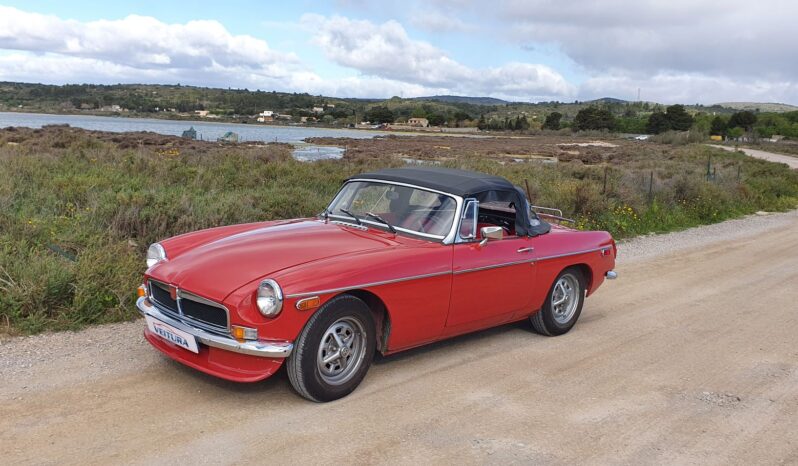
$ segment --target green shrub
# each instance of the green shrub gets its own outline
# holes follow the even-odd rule
[[[303,163],[292,160],[289,146],[279,144],[250,148],[235,145],[213,153],[194,150],[122,149],[111,143],[69,134],[30,140],[18,145],[8,145],[0,138],[0,324],[13,332],[31,333],[49,329],[73,329],[89,324],[130,319],[136,315],[133,304],[149,243],[181,233],[221,225],[313,215],[321,211],[347,177],[360,172],[402,164],[398,158],[331,161]],[[585,165],[579,162],[552,164],[499,162],[474,155],[450,158],[443,165],[502,175],[523,187],[528,179],[534,204],[561,208],[584,229],[607,229],[617,238],[658,231],[671,231],[762,210],[794,209],[798,195],[798,174],[779,165],[694,145],[673,147],[645,144],[632,153],[611,153],[607,160],[607,186],[604,190],[605,165]],[[711,154],[716,173],[715,180],[706,180],[706,163]],[[648,187],[653,172],[653,189]]]

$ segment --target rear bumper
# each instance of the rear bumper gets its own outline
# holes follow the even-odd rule
[[[610,280],[616,279],[617,278],[617,274],[615,271],[611,270],[607,272],[606,271],[605,277]]]
[[[138,298],[137,307],[143,315],[148,315],[178,329],[194,335],[199,343],[199,353],[194,353],[176,345],[154,334],[145,326],[144,336],[152,346],[171,358],[183,364],[216,377],[237,382],[256,382],[267,378],[276,372],[293,349],[291,342],[270,342],[262,341],[241,343],[231,338],[226,338],[194,328],[163,314],[145,298]]]

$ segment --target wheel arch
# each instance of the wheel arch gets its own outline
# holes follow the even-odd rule
[[[566,266],[563,271],[569,268],[575,268],[579,270],[582,274],[585,281],[585,285],[587,296],[591,294],[593,290],[594,276],[593,270],[588,264],[584,263],[579,263]]]
[[[377,348],[382,354],[387,350],[391,327],[391,320],[389,311],[383,300],[377,295],[370,291],[361,289],[353,289],[340,293],[353,296],[363,301],[368,307],[372,313],[376,326],[377,336],[376,334]]]

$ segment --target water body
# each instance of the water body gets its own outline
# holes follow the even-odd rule
[[[302,140],[311,137],[322,137],[366,139],[389,133],[368,130],[338,129],[298,126],[275,126],[255,124],[244,124],[203,121],[182,121],[145,118],[113,117],[81,115],[61,115],[0,112],[0,128],[12,126],[39,128],[45,125],[64,124],[88,130],[116,132],[148,131],[166,135],[181,136],[182,132],[192,126],[197,132],[197,137],[206,140],[214,140],[229,131],[239,134],[241,141],[281,142],[296,145],[294,155],[298,160],[309,161],[342,157],[344,149],[339,147],[307,145]]]

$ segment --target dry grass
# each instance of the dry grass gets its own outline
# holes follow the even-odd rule
[[[70,128],[0,130],[0,323],[15,332],[36,332],[47,329],[65,329],[132,318],[136,286],[143,271],[143,256],[149,242],[184,232],[226,224],[315,215],[326,205],[344,179],[359,172],[403,164],[402,158],[413,158],[502,175],[521,185],[528,179],[536,203],[559,207],[577,219],[581,228],[605,228],[618,237],[684,228],[762,210],[776,210],[794,207],[798,198],[798,174],[774,164],[698,145],[673,146],[612,140],[613,147],[562,145],[581,141],[557,136],[493,139],[420,137],[341,142],[350,147],[344,160],[303,163],[293,160],[286,144],[228,145],[187,141],[148,133],[128,135],[88,132]],[[561,162],[513,161],[535,155],[556,156]],[[711,153],[717,177],[712,181],[706,181],[706,162]],[[655,180],[649,196],[649,180]]]

